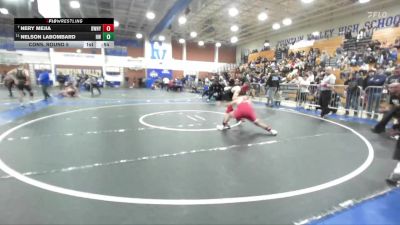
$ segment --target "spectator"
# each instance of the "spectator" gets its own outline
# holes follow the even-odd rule
[[[170,79],[168,77],[164,77],[162,80],[161,85],[161,89],[164,89],[166,87],[167,89],[170,82]]]
[[[266,105],[269,106],[273,107],[274,103],[274,99],[275,95],[279,88],[281,79],[280,75],[278,70],[275,70],[274,73],[271,74],[266,82],[267,97],[267,101]]]
[[[346,80],[344,84],[347,85],[345,93],[346,99],[346,105],[345,107],[346,111],[346,115],[349,115],[349,109],[353,109],[354,111],[354,115],[358,117],[359,104],[361,103],[359,102],[361,95],[361,89],[363,82],[363,80],[359,72],[356,72],[352,74],[350,78]]]
[[[398,106],[400,106],[399,97],[398,95],[394,95],[390,94],[389,105],[389,107],[381,111],[385,113],[383,117],[379,123],[375,125],[373,129],[371,130],[375,133],[381,133],[385,131],[386,126],[392,118],[392,117],[396,116],[396,118],[400,118],[400,114],[396,115],[398,113]],[[389,87],[393,84],[400,83],[400,68],[398,68],[395,72],[395,74],[391,76],[386,79],[386,85]],[[390,88],[387,89],[389,89],[389,94],[390,92]]]
[[[298,84],[300,88],[300,92],[299,99],[298,98],[299,105],[303,105],[307,100],[307,97],[309,93],[309,91],[308,89],[310,84],[310,80],[308,78],[308,74],[307,74],[303,77],[299,76],[298,79],[299,80]]]
[[[329,56],[326,51],[323,51],[323,52],[320,59],[320,65],[323,67],[325,67],[327,63],[329,60]]]
[[[376,72],[372,71],[374,70],[369,71],[369,77],[367,80],[367,86],[365,91],[367,96],[367,103],[366,110],[367,108],[367,113],[371,118],[373,114],[378,112],[381,99],[382,92],[383,90],[383,86],[386,80],[386,75],[385,77],[384,72],[381,68]],[[377,117],[377,114],[375,114],[375,117]]]
[[[331,99],[333,89],[333,85],[335,85],[336,81],[336,76],[332,73],[333,71],[331,67],[327,67],[325,71],[326,71],[326,73],[320,84],[320,97],[319,101],[321,108],[321,117],[323,117],[328,114],[331,110],[329,106]]]
[[[398,52],[397,48],[393,47],[393,49],[392,47],[390,51],[389,60],[390,60],[394,62],[396,62],[398,58]]]
[[[395,48],[400,49],[400,37],[397,37],[395,41],[394,46]]]

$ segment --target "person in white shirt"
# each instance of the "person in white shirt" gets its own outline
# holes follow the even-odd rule
[[[313,71],[308,71],[307,74],[307,82],[310,84],[314,82],[315,78]]]
[[[296,76],[296,77],[288,83],[295,84],[300,88],[300,90],[297,94],[297,98],[296,98],[299,105],[300,105],[306,102],[308,93],[309,93],[308,86],[309,88],[310,83],[308,79],[307,75],[304,77],[297,75]]]
[[[163,83],[162,88],[167,87],[168,87],[170,81],[168,77],[164,77],[162,81],[163,81]]]
[[[207,76],[205,79],[205,85],[209,86],[211,84],[209,79]]]
[[[309,88],[310,82],[308,79],[307,74],[306,75],[303,79],[303,77],[299,77],[300,95],[299,104],[302,105],[304,103],[306,103],[307,97],[309,93],[308,86]]]
[[[319,102],[321,109],[321,117],[323,117],[328,114],[329,114],[331,110],[329,106],[331,99],[332,94],[333,86],[336,82],[336,77],[332,72],[332,68],[330,67],[326,67],[325,71],[325,75],[320,84],[320,95]]]

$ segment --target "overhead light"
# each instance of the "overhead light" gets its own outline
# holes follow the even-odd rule
[[[218,42],[214,45],[218,48],[221,47],[221,43],[219,42]]]
[[[37,4],[37,10],[40,15],[44,18],[61,18],[61,4],[59,0],[58,1],[52,0],[37,0],[36,2]],[[79,1],[75,1],[63,0],[68,3],[69,2],[71,8],[80,8],[80,4]],[[27,1],[17,0],[13,0],[15,2],[25,2]],[[11,0],[7,0],[10,1],[12,1]]]
[[[146,15],[147,19],[151,20],[155,18],[155,13],[150,11],[146,13]]]
[[[76,9],[80,8],[80,4],[79,1],[70,1],[70,7]]]
[[[182,16],[178,19],[179,24],[182,25],[186,23],[187,21],[186,17]]]
[[[359,1],[361,4],[369,2],[371,0],[359,0]]]
[[[292,20],[290,18],[286,18],[282,20],[283,25],[287,26],[292,24]]]
[[[197,32],[192,31],[190,34],[191,37],[193,38],[197,37]]]
[[[319,35],[319,31],[316,31],[311,34],[314,36],[318,36]]]
[[[139,39],[143,38],[143,35],[141,33],[137,33],[136,36],[137,39]]]
[[[268,17],[268,15],[264,12],[262,12],[258,14],[258,20],[263,21],[265,21]]]
[[[199,41],[198,44],[200,46],[204,46],[204,41]]]
[[[76,51],[77,53],[81,53],[81,49],[77,49]]]
[[[231,37],[231,41],[230,39],[231,43],[236,43],[238,40],[239,39],[235,36]]]
[[[6,15],[10,12],[5,8],[0,8],[0,13]]]
[[[36,0],[30,0],[30,2],[34,2]]]
[[[269,42],[265,42],[264,45],[264,47],[269,47],[270,45],[270,43]]]
[[[233,32],[237,32],[239,29],[240,28],[236,25],[232,25],[234,26],[231,26],[230,30]]]
[[[119,21],[115,20],[114,21],[114,27],[118,27],[119,25]]]
[[[229,11],[229,15],[232,17],[236,17],[234,16],[238,15],[239,12],[238,9],[234,8],[230,8]]]
[[[165,36],[161,35],[158,37],[159,41],[165,41]]]
[[[280,24],[278,23],[274,23],[272,27],[275,31],[276,30],[280,29]]]
[[[185,43],[185,39],[181,38],[179,39],[179,43],[184,44]]]
[[[310,3],[314,1],[315,0],[302,0],[303,3]]]

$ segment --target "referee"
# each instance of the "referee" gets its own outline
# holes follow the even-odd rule
[[[320,94],[319,103],[321,107],[321,117],[323,117],[328,114],[332,110],[328,107],[331,101],[332,91],[336,81],[336,77],[332,72],[332,68],[330,67],[326,67],[325,72],[326,72],[324,77],[321,82],[320,87]]]

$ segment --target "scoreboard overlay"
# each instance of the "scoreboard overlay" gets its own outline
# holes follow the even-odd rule
[[[15,48],[114,48],[114,18],[14,18],[14,42]]]

